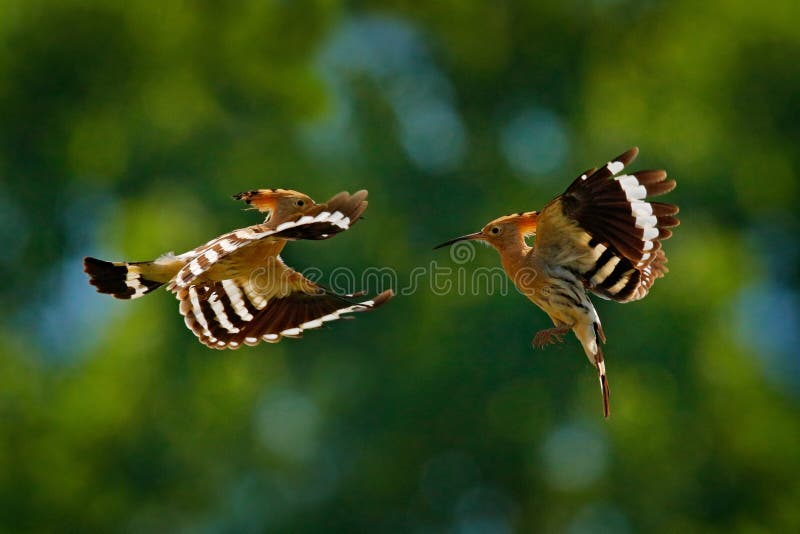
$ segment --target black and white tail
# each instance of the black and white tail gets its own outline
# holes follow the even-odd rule
[[[609,419],[610,413],[610,392],[605,367],[602,351],[598,346],[598,352],[596,362],[596,368],[597,368],[601,391],[603,406],[604,417]]]
[[[133,299],[138,298],[160,287],[164,283],[149,279],[142,274],[152,262],[138,262],[134,263],[120,262],[109,262],[90,257],[86,257],[83,262],[84,270],[89,276],[91,284],[95,286],[99,293],[109,294],[119,299]]]
[[[606,342],[606,338],[599,319],[593,323],[593,329],[595,336],[595,342],[597,351],[594,357],[594,363],[598,372],[598,376],[600,384],[603,406],[604,417],[607,418],[610,416],[610,391],[606,371],[603,352],[600,344]]]
[[[596,368],[600,385],[603,407],[604,418],[610,417],[610,394],[609,383],[607,377],[603,351],[600,345],[606,342],[606,337],[593,306],[590,304],[590,312],[594,318],[593,323],[583,322],[573,328],[574,333],[581,343],[588,359]]]

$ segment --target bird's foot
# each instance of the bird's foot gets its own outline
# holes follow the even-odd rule
[[[543,330],[536,333],[532,341],[533,348],[540,349],[550,344],[554,344],[563,342],[563,336],[571,330],[567,327],[558,327]]]

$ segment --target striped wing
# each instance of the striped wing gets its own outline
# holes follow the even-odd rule
[[[247,279],[227,280],[203,283],[178,290],[177,296],[180,301],[180,312],[184,316],[187,327],[193,331],[200,341],[211,348],[222,349],[235,349],[243,345],[256,345],[262,341],[274,343],[284,337],[301,338],[304,331],[321,327],[324,323],[343,318],[348,314],[373,310],[391,298],[393,294],[391,290],[384,291],[372,299],[359,302],[355,301],[356,295],[336,295],[303,278],[286,291],[271,292],[258,289]]]
[[[634,148],[616,158],[598,170],[582,174],[570,186],[565,193],[548,204],[539,216],[535,253],[550,262],[566,267],[578,275],[589,290],[601,297],[621,302],[643,299],[656,279],[667,273],[667,259],[660,242],[672,236],[670,228],[678,225],[678,206],[648,201],[647,197],[660,195],[671,191],[676,185],[674,180],[666,180],[666,171],[642,171],[627,175],[616,176],[638,155],[638,149]]]
[[[325,203],[316,206],[306,214],[289,221],[282,222],[275,227],[267,223],[233,231],[219,237],[196,249],[194,258],[179,271],[168,287],[169,291],[177,291],[190,287],[220,261],[235,262],[238,255],[248,248],[261,244],[266,240],[272,241],[306,239],[318,240],[329,238],[336,234],[346,230],[360,218],[367,205],[367,192],[363,190],[351,195],[345,192],[338,194]]]

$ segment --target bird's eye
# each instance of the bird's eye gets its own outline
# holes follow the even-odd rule
[[[304,204],[305,204],[303,200],[297,200],[296,203],[297,206],[300,207],[304,206]]]
[[[499,227],[494,227],[491,229],[491,233],[496,234],[498,234],[500,231]]]

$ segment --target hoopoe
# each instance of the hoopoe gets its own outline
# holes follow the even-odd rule
[[[638,148],[634,147],[599,169],[591,169],[577,177],[564,193],[550,201],[540,212],[533,211],[501,217],[490,222],[480,231],[445,242],[436,248],[467,240],[480,240],[492,246],[500,253],[503,268],[521,293],[548,314],[556,327],[538,332],[531,342],[535,348],[562,341],[562,336],[572,330],[598,373],[605,417],[610,416],[609,389],[601,343],[606,341],[599,317],[586,290],[600,297],[622,303],[638,300],[645,297],[656,279],[665,276],[667,259],[660,242],[672,236],[670,228],[678,225],[678,206],[648,201],[646,197],[660,195],[673,190],[676,184],[663,170],[645,171],[617,176],[638,155]],[[535,235],[532,248],[524,240]]]
[[[341,295],[325,289],[287,266],[279,255],[288,241],[302,239],[317,240],[326,239],[346,230],[358,221],[367,206],[367,191],[359,191],[352,195],[342,191],[324,203],[318,204],[305,194],[293,190],[275,189],[260,189],[237,194],[233,196],[267,215],[263,223],[228,232],[194,249],[179,255],[168,253],[150,262],[108,262],[89,257],[84,258],[84,270],[97,290],[120,299],[136,299],[164,285],[176,295],[187,326],[205,345],[217,349],[235,349],[243,345],[257,345],[260,341],[277,342],[283,337],[300,338],[305,330],[313,329],[352,313],[375,309],[393,296],[391,288],[369,300],[357,301],[364,293]]]

